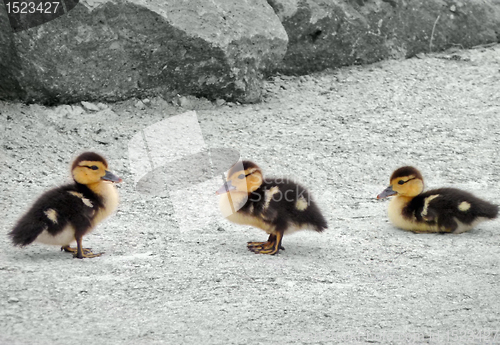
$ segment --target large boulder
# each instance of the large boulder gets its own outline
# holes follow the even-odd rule
[[[374,62],[382,59],[409,57],[421,52],[439,51],[454,46],[466,48],[482,44],[500,41],[500,0],[466,1],[440,0],[268,0],[282,22],[289,36],[289,44],[286,56],[277,71],[290,74],[303,74],[331,67]]]
[[[21,65],[18,57],[16,53],[13,39],[14,35],[13,31],[10,26],[6,11],[4,6],[0,3],[0,98],[23,98],[24,93],[17,79],[20,75]]]
[[[187,1],[169,0],[157,1],[129,0],[82,0],[67,14],[39,26],[15,33],[6,26],[5,6],[0,6],[0,44],[8,49],[0,49],[0,98],[21,98],[28,102],[39,102],[47,104],[68,103],[84,100],[99,100],[112,101],[133,97],[160,95],[168,98],[177,94],[189,94],[214,99],[221,98],[243,102],[256,102],[260,99],[262,78],[275,68],[286,52],[287,35],[273,10],[265,0],[244,1],[234,0],[193,0]]]

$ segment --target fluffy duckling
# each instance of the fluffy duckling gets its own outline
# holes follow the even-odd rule
[[[14,228],[9,234],[14,245],[25,246],[35,241],[47,244],[60,245],[62,250],[73,253],[74,257],[81,258],[90,258],[99,256],[104,253],[93,253],[90,249],[82,248],[82,237],[90,232],[104,219],[116,210],[118,203],[118,194],[114,185],[106,181],[117,182],[122,180],[108,170],[108,163],[104,158],[94,152],[85,152],[76,158],[71,167],[74,183],[62,186],[48,191],[41,196],[18,222]],[[73,248],[69,245],[76,240],[77,248]]]
[[[394,196],[388,207],[388,215],[391,222],[399,228],[415,232],[438,233],[461,233],[469,230],[482,221],[496,218],[498,214],[498,206],[478,198],[468,192],[452,188],[442,188],[424,192],[424,181],[421,173],[414,167],[406,166],[395,170],[390,179],[390,186],[377,196],[378,199]]]
[[[222,195],[220,202],[220,210],[229,221],[240,224],[249,225],[260,228],[269,234],[268,242],[248,242],[247,246],[249,250],[255,253],[273,255],[278,253],[280,249],[284,249],[281,245],[283,235],[307,228],[320,232],[327,228],[327,223],[317,206],[306,189],[300,185],[283,179],[269,178],[263,178],[262,171],[255,163],[248,161],[237,162],[229,171],[226,182],[215,194]]]

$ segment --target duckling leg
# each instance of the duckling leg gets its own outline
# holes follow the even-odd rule
[[[61,251],[70,252],[74,254],[78,253],[77,252],[77,248],[69,247],[71,246],[67,245],[61,247]],[[88,248],[82,248],[83,253],[86,254],[92,253],[92,251]]]
[[[278,253],[280,249],[285,249],[281,245],[283,234],[282,232],[278,232],[275,234],[271,234],[269,237],[267,242],[248,242],[247,246],[249,250],[257,254],[266,254],[273,255]]]
[[[76,238],[77,244],[77,248],[73,248],[68,245],[69,246],[64,246],[60,249],[67,251],[68,252],[72,252],[74,257],[81,259],[86,258],[92,258],[101,256],[101,255],[105,253],[93,253],[90,248],[83,248],[82,245],[82,239],[83,238],[80,237]]]

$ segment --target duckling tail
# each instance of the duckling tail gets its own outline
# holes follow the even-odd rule
[[[492,219],[497,218],[499,209],[499,206],[497,205],[492,204],[488,203],[486,203],[481,207],[480,211],[481,215],[479,216],[485,217],[489,219]]]
[[[318,232],[322,232],[328,228],[328,225],[326,221],[322,215],[316,221],[313,229]]]
[[[325,223],[320,225],[316,225],[315,229],[313,230],[316,230],[318,232],[322,232],[328,228],[327,223],[326,225],[326,221]]]
[[[17,224],[12,231],[8,233],[14,245],[22,247],[28,245],[34,241],[42,231],[46,229],[47,225],[43,222],[37,221],[33,221],[33,219],[21,219]]]

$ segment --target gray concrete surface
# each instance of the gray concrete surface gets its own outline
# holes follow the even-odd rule
[[[500,46],[425,56],[403,61],[388,61],[361,67],[352,67],[301,77],[277,77],[267,82],[264,103],[251,105],[226,104],[217,106],[195,98],[182,99],[183,109],[156,98],[145,102],[142,110],[134,106],[137,100],[100,106],[103,110],[91,114],[77,105],[52,108],[0,102],[0,162],[0,344],[10,344],[238,344],[500,344],[500,229],[498,220],[484,223],[468,233],[457,235],[414,234],[393,228],[386,218],[386,202],[374,199],[387,185],[391,171],[404,164],[416,165],[423,173],[428,187],[451,186],[468,190],[489,201],[500,204],[500,98]],[[172,198],[170,193],[141,194],[134,188],[128,143],[141,129],[190,110],[196,111],[206,146],[232,148],[259,164],[267,175],[291,177],[309,187],[330,225],[325,233],[302,232],[284,238],[285,251],[276,256],[258,256],[246,250],[246,241],[266,239],[263,231],[229,223],[218,215],[215,189],[220,183],[220,177],[187,186]],[[84,239],[84,245],[106,253],[100,258],[77,260],[57,248],[34,244],[23,249],[12,247],[6,234],[40,192],[68,181],[68,164],[76,154],[89,148],[105,154],[112,170],[126,181],[120,186],[121,202],[117,214]],[[195,212],[197,226],[186,226],[184,216]]]

